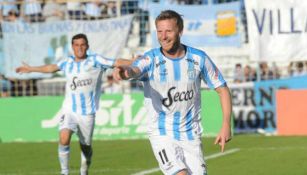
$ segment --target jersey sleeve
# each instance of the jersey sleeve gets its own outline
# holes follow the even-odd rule
[[[140,69],[141,73],[140,77],[144,78],[144,74],[145,75],[148,73],[152,66],[153,61],[151,57],[149,56],[151,55],[146,54],[145,55],[137,59],[132,63],[132,67],[138,67],[136,68]]]
[[[221,86],[225,86],[226,84],[226,82],[223,77],[221,73],[211,59],[206,55],[203,59],[203,61],[201,65],[201,72],[203,79],[211,89],[213,89],[217,88]]]
[[[68,61],[68,59],[62,59],[58,61],[57,60],[56,64],[61,71],[64,71]]]
[[[103,68],[108,68],[113,67],[114,63],[115,63],[115,59],[107,58],[100,55],[95,55],[94,58],[95,64],[98,65]]]

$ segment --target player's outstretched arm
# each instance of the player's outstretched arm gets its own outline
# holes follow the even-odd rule
[[[17,73],[27,73],[36,72],[47,73],[51,73],[55,72],[59,70],[58,66],[56,64],[52,64],[41,66],[31,66],[25,63],[23,63],[23,66],[17,67],[16,70]]]
[[[120,58],[119,58],[115,60],[114,67],[125,66],[130,66],[133,62],[133,60],[124,59]]]
[[[116,66],[113,72],[113,76],[115,80],[126,80],[136,78],[140,76],[141,72],[139,69],[140,68],[129,66],[118,66],[117,68]]]
[[[225,144],[229,141],[231,140],[231,121],[232,105],[230,93],[229,89],[226,85],[225,87],[220,87],[216,88],[216,90],[219,96],[221,104],[223,114],[223,118],[222,127],[218,135],[215,140],[215,144],[219,144],[221,147],[221,152],[223,152],[225,147]]]

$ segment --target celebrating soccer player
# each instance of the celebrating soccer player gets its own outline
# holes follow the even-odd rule
[[[211,88],[216,90],[220,97],[223,113],[223,120],[222,127],[214,143],[220,145],[223,152],[225,144],[231,139],[231,130],[230,123],[232,107],[230,95],[228,87],[219,70],[205,52],[181,43],[180,38],[183,32],[183,19],[177,12],[170,10],[166,10],[161,12],[155,21],[157,32],[157,36],[161,47],[153,49],[145,53],[143,57],[138,59],[130,66],[122,66],[115,69],[114,74],[115,79],[127,79],[134,78],[142,80],[144,83],[145,106],[147,107],[149,118],[149,125],[148,130],[150,142],[155,156],[163,173],[169,175],[185,175],[190,174],[203,175],[207,173],[201,145],[201,102],[201,92],[200,87],[202,78]]]
[[[81,162],[80,175],[88,175],[88,169],[91,163],[92,151],[92,138],[95,121],[95,113],[98,108],[101,91],[100,89],[102,81],[101,80],[103,71],[107,68],[128,64],[130,64],[130,60],[116,59],[108,59],[96,54],[87,55],[87,51],[89,47],[87,36],[83,34],[78,34],[72,37],[72,47],[74,55],[66,59],[60,61],[56,64],[52,64],[35,67],[30,66],[26,64],[16,69],[16,72],[21,73],[39,72],[46,73],[52,73],[60,70],[63,71],[66,78],[66,93],[64,102],[62,108],[63,113],[59,125],[59,141],[58,154],[61,167],[61,174],[68,175],[69,171],[69,167],[68,163],[70,150],[70,144],[71,136],[74,132],[78,135],[81,149]]]

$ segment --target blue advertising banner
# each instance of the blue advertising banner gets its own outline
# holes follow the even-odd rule
[[[241,5],[240,2],[232,2],[230,3],[219,4],[207,6],[209,5],[168,5],[166,6],[162,4],[152,3],[149,6],[152,40],[154,48],[159,46],[159,44],[156,35],[155,25],[154,21],[161,11],[170,9],[176,11],[182,15],[184,20],[184,28],[183,35],[180,40],[185,44],[190,45],[197,47],[202,47],[206,46],[215,47],[227,46],[232,47],[239,47],[241,44],[241,36],[239,31],[242,26],[240,21],[240,9]]]
[[[299,76],[285,79],[275,80],[262,81],[253,83],[249,83],[231,86],[231,91],[232,95],[234,116],[235,130],[236,133],[247,132],[256,132],[258,131],[268,133],[274,133],[276,130],[276,91],[279,89],[307,89],[307,76]]]

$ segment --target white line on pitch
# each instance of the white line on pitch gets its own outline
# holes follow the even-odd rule
[[[213,159],[219,157],[234,153],[240,151],[240,149],[238,148],[233,148],[235,149],[231,149],[226,151],[222,153],[218,153],[210,155],[206,157],[205,156],[205,160]],[[131,174],[134,175],[144,175],[152,173],[159,171],[161,170],[158,168],[152,168],[154,169],[145,170],[137,173]]]
[[[231,149],[224,152],[221,152],[210,155],[206,157],[205,156],[205,160],[213,159],[219,157],[234,153],[239,151],[241,149],[237,148],[233,148],[235,149]]]

